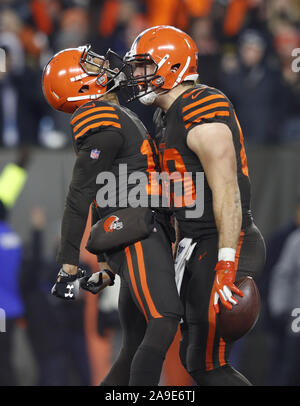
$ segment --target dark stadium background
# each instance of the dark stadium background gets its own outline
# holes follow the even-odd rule
[[[58,270],[55,261],[55,251],[64,204],[74,160],[67,115],[52,111],[43,98],[41,86],[42,67],[54,53],[62,49],[90,43],[99,54],[110,48],[123,55],[137,34],[148,27],[160,24],[173,25],[189,33],[197,43],[199,50],[199,74],[202,83],[221,89],[232,100],[244,133],[252,190],[252,208],[255,221],[266,239],[268,251],[267,263],[260,280],[262,303],[261,316],[255,330],[234,345],[231,362],[256,385],[300,385],[300,370],[294,367],[292,383],[278,372],[293,367],[291,360],[299,358],[296,353],[288,354],[292,344],[300,342],[300,338],[291,328],[293,318],[289,312],[284,318],[273,310],[272,276],[286,239],[300,226],[300,215],[296,216],[300,201],[300,80],[299,76],[300,64],[300,17],[300,0],[27,0],[2,0],[0,4],[0,47],[6,51],[6,73],[0,72],[0,172],[10,163],[22,163],[27,179],[17,199],[9,210],[8,222],[20,237],[23,245],[23,260],[16,278],[19,289],[15,293],[22,302],[21,310],[8,323],[13,334],[0,333],[0,360],[5,358],[3,341],[11,349],[13,369],[10,382],[0,384],[33,385],[97,385],[106,373],[119,348],[120,342],[120,330],[116,309],[117,287],[99,297],[84,296],[74,305],[58,303],[49,294],[49,287]],[[177,354],[178,338],[169,352],[162,380],[163,385],[189,385],[194,384],[180,366]],[[152,119],[153,109],[144,107],[137,102],[128,106],[137,113],[153,135]],[[82,262],[94,269],[95,261],[83,250]],[[6,262],[0,256],[0,282],[6,279]],[[296,281],[290,288],[291,295],[299,295]],[[0,197],[7,192],[0,190]]]

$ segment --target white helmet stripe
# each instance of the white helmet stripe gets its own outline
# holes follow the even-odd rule
[[[99,98],[103,95],[102,94],[100,95],[87,95],[72,97],[68,97],[67,100],[68,101],[72,102],[73,101],[86,100]]]
[[[191,57],[189,56],[188,55],[187,60],[184,67],[178,76],[173,86],[171,87],[174,88],[179,82],[180,84],[181,80],[182,77],[186,71],[190,63]]]
[[[74,82],[82,79],[83,78],[87,77],[89,75],[85,73],[82,74],[78,75],[74,77],[71,77],[70,80],[72,82]]]
[[[161,60],[158,64],[157,67],[158,65],[158,69],[160,69],[169,58],[171,56],[168,54],[166,54]]]

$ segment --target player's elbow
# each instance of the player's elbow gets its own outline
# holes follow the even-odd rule
[[[73,188],[71,185],[68,195],[66,199],[66,209],[67,209],[71,212],[78,215],[79,216],[86,216],[89,210],[89,209],[92,199],[89,199],[88,195],[82,190],[81,189]]]

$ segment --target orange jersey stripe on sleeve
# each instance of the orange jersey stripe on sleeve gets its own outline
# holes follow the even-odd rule
[[[98,112],[101,111],[115,111],[115,108],[110,106],[103,106],[101,107],[89,108],[81,113],[77,115],[72,119],[70,123],[71,125],[75,124],[78,120],[92,113]]]
[[[73,128],[73,132],[76,132],[79,128],[85,124],[90,121],[92,121],[96,119],[105,118],[114,118],[118,119],[119,118],[118,115],[110,113],[104,113],[100,114],[96,114],[85,119],[81,121]]]
[[[226,100],[226,99],[223,95],[219,94],[214,94],[212,95],[211,95],[199,100],[184,107],[183,107],[182,111],[183,113],[188,110],[201,104],[203,104],[206,102],[217,99],[222,99]]]
[[[228,107],[229,109],[229,105],[228,102],[216,102],[203,107],[196,110],[194,110],[185,116],[183,118],[184,121],[186,121],[190,118],[205,111],[213,109],[219,107]]]
[[[196,88],[187,93],[183,94],[182,98],[185,99],[191,96],[193,93],[198,92],[199,92],[199,94],[203,92],[206,89],[202,89]],[[193,95],[193,99],[194,97],[196,95]]]
[[[204,115],[196,119],[192,122],[186,124],[185,127],[186,129],[190,128],[191,125],[195,123],[199,123],[202,119],[206,119],[212,118],[216,116],[228,116],[230,115],[229,111],[217,111],[207,114]]]
[[[76,139],[85,134],[88,130],[99,127],[104,126],[112,126],[117,128],[121,128],[121,125],[118,123],[111,121],[101,121],[96,123],[95,123],[87,126],[74,137]]]

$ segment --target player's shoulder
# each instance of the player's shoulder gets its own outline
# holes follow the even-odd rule
[[[230,102],[223,92],[215,88],[202,85],[198,85],[193,88],[189,89],[180,96],[179,112],[181,115],[186,128],[187,130],[193,125],[203,122],[223,120],[230,116],[231,103]]]
[[[113,103],[107,101],[101,100],[96,100],[92,101],[89,101],[78,108],[76,109],[71,118],[71,124],[75,121],[76,117],[80,117],[94,113],[99,113],[103,111],[112,112],[119,112],[119,106]]]
[[[84,104],[77,109],[73,114],[70,121],[71,126],[73,134],[76,139],[90,132],[96,131],[104,128],[111,127],[117,129],[121,129],[120,111],[120,107],[113,103],[107,101],[99,100],[91,101]]]
[[[192,106],[197,105],[209,103],[212,100],[224,99],[224,100],[228,101],[228,99],[224,93],[218,89],[204,85],[197,85],[187,90],[181,94],[180,99],[180,103],[182,108],[192,105]]]
[[[139,120],[139,116],[133,111],[127,107],[123,106],[119,106],[120,115],[124,117],[128,117],[132,120]]]

